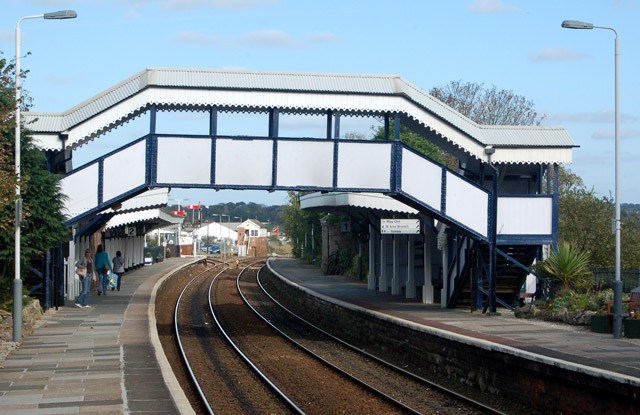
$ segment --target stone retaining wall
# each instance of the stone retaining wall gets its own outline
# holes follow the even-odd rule
[[[375,354],[397,362],[405,362],[422,368],[427,372],[443,375],[461,384],[486,393],[500,394],[521,403],[527,407],[534,407],[546,413],[578,414],[631,413],[640,407],[640,389],[631,383],[617,381],[605,375],[597,376],[587,373],[579,365],[572,368],[563,367],[563,362],[547,359],[529,359],[526,352],[507,353],[496,350],[491,343],[445,332],[434,335],[437,329],[420,331],[411,323],[385,318],[378,313],[364,313],[344,307],[317,297],[284,279],[276,277],[270,273],[263,273],[273,295],[287,307],[299,313],[303,317],[346,341]]]

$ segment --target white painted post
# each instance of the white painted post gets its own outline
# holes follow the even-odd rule
[[[415,249],[415,239],[414,235],[409,235],[407,244],[408,254],[407,276],[406,291],[406,298],[411,299],[416,298],[415,264],[415,257],[414,253]]]
[[[76,252],[76,248],[73,237],[69,243],[69,253],[67,267],[68,270],[66,286],[67,288],[67,294],[66,299],[71,301],[75,299],[76,295],[76,276],[75,272]],[[75,228],[72,234],[75,235]]]
[[[449,240],[448,235],[444,234],[442,240],[442,278],[443,286],[441,290],[441,308],[446,308],[448,302],[449,296],[449,290],[448,271],[449,265],[448,250]]]
[[[381,258],[380,261],[381,267],[380,272],[379,287],[379,292],[387,292],[388,288],[387,273],[386,267],[387,257],[387,253],[386,242],[387,236],[381,234],[381,245],[380,254]]]
[[[378,236],[373,226],[369,224],[369,267],[368,282],[367,286],[369,290],[375,290],[377,281],[376,282],[375,267],[376,258],[375,255],[375,241],[377,236]]]
[[[429,228],[425,227],[424,232],[425,240],[423,249],[424,277],[424,282],[422,294],[422,302],[426,304],[433,304],[434,300],[434,291],[432,281],[432,268],[431,245],[431,232]]]
[[[400,235],[393,235],[393,272],[391,286],[392,284],[391,293],[393,295],[398,295],[401,293],[400,274],[400,241],[403,237]]]

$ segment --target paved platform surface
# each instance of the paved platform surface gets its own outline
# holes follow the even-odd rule
[[[155,283],[166,274],[193,260],[193,258],[176,258],[125,273],[120,291],[108,291],[108,296],[97,296],[96,290],[90,293],[89,303],[92,309],[82,309],[67,301],[66,306],[45,314],[44,321],[2,365],[0,372],[0,414],[22,415],[27,414],[174,414],[179,413],[164,382],[150,339],[148,313],[149,299]]]
[[[271,260],[271,266],[284,277],[311,290],[348,303],[419,324],[445,330],[478,339],[492,342],[550,358],[562,360],[568,364],[582,365],[598,370],[613,372],[640,380],[640,341],[628,339],[613,339],[612,335],[594,333],[589,330],[561,324],[554,324],[529,320],[516,319],[511,312],[504,312],[497,316],[490,316],[479,314],[471,314],[468,310],[456,309],[441,309],[439,305],[428,305],[402,297],[367,289],[366,283],[340,276],[326,276],[321,274],[319,268],[304,264],[297,260],[287,259]]]
[[[91,309],[78,309],[70,302],[58,310],[46,314],[43,323],[0,367],[0,414],[24,415],[39,414],[180,414],[161,375],[160,363],[156,360],[149,330],[149,301],[153,288],[162,277],[194,259],[182,258],[140,268],[124,275],[121,292],[111,291],[99,298],[94,290],[90,295]],[[614,340],[611,335],[597,334],[560,325],[552,325],[516,319],[510,314],[489,317],[462,310],[450,310],[367,289],[366,284],[338,276],[322,276],[318,268],[292,260],[280,259],[271,263],[277,271],[289,279],[314,291],[352,304],[416,323],[496,343],[567,362],[628,376],[640,381],[640,341]]]

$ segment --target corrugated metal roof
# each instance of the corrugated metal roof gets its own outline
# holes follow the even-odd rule
[[[301,209],[308,209],[316,207],[330,207],[349,206],[370,209],[413,214],[418,214],[417,210],[406,205],[386,195],[374,193],[359,193],[347,192],[325,193],[316,192],[301,196],[300,201]]]
[[[148,209],[167,205],[169,189],[167,188],[157,188],[155,189],[148,190],[136,196],[126,200],[121,203],[121,207],[115,212],[120,214],[125,212]],[[112,208],[104,211],[107,212],[114,212]]]
[[[105,229],[110,229],[122,226],[149,221],[159,221],[163,222],[163,226],[169,226],[167,225],[182,223],[183,218],[174,217],[160,209],[150,209],[147,210],[132,212],[116,215],[106,224]]]
[[[385,96],[401,96],[462,132],[483,145],[506,146],[541,146],[572,147],[576,144],[563,127],[481,126],[449,107],[426,92],[396,75],[376,75],[242,71],[164,68],[149,68],[63,113],[24,113],[25,121],[35,121],[28,126],[35,132],[61,132],[72,128],[147,88],[190,88],[212,90],[230,90],[295,92],[311,94],[335,94]],[[146,102],[141,108],[133,109],[118,120],[113,120],[85,138],[86,140],[136,116],[151,102]],[[371,113],[369,108],[352,108],[352,113]],[[177,102],[176,107],[197,105],[197,102]],[[392,113],[405,112],[402,107],[384,109]],[[293,110],[306,110],[291,104]],[[423,120],[417,121],[429,127]]]
[[[568,132],[563,127],[540,127],[518,126],[481,126],[485,144],[497,147],[528,147],[546,146],[571,147],[576,146],[576,144]]]

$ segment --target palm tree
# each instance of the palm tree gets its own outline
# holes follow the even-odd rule
[[[542,268],[548,273],[555,277],[564,284],[564,289],[568,290],[578,282],[583,277],[591,274],[589,267],[589,254],[577,248],[572,248],[568,243],[564,242],[558,246],[558,250],[550,255],[542,264]]]

